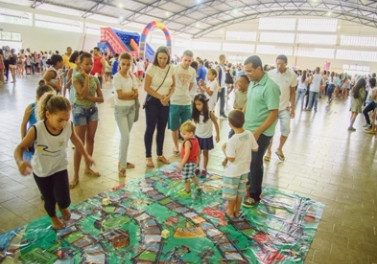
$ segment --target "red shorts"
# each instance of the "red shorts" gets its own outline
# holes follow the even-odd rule
[[[138,71],[137,74],[138,76],[142,76],[143,75],[143,71]]]

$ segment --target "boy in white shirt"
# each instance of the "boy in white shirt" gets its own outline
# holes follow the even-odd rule
[[[250,150],[254,151],[258,151],[258,145],[253,135],[250,131],[242,129],[245,120],[243,111],[238,110],[232,110],[228,116],[229,125],[236,132],[222,148],[227,160],[228,161],[224,170],[223,183],[223,198],[229,202],[226,210],[226,214],[229,218],[240,217],[240,208],[243,198],[246,194],[246,183],[248,179],[248,174],[250,170],[250,165],[252,157]]]

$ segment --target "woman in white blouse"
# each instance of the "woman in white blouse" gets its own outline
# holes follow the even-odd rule
[[[138,97],[138,83],[135,76],[130,71],[132,63],[132,59],[131,55],[127,53],[122,53],[119,58],[119,66],[120,70],[113,76],[113,85],[115,92],[114,100],[115,102],[115,118],[120,132],[121,138],[119,149],[119,154],[118,173],[120,177],[126,177],[126,168],[134,168],[134,164],[127,162],[127,158],[130,132],[134,121],[136,108],[135,105],[135,101]]]
[[[153,62],[147,69],[145,77],[144,88],[147,93],[147,97],[144,105],[146,116],[146,129],[144,137],[144,140],[146,152],[146,163],[147,167],[153,168],[154,164],[152,158],[151,150],[153,138],[153,133],[157,127],[157,133],[156,137],[157,145],[157,160],[165,164],[171,163],[163,155],[163,147],[166,127],[169,115],[169,101],[175,87],[174,70],[170,65],[170,55],[167,47],[159,47],[156,52]]]

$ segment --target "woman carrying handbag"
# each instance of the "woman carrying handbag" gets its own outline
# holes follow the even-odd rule
[[[145,108],[146,120],[146,129],[144,137],[144,140],[146,152],[146,166],[150,168],[155,167],[152,158],[152,144],[154,131],[157,129],[156,139],[157,147],[156,151],[157,153],[157,160],[165,165],[171,163],[163,156],[163,147],[165,135],[165,131],[169,115],[169,100],[174,91],[175,85],[175,80],[173,75],[174,70],[170,65],[170,55],[167,47],[162,46],[157,49],[153,62],[147,69],[145,77],[144,88],[147,93],[147,96],[143,108]]]

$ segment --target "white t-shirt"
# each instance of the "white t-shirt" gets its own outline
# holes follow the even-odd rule
[[[196,123],[196,127],[195,134],[197,137],[204,138],[210,138],[213,134],[213,123],[210,117],[209,118],[206,122],[202,121],[204,120],[204,116],[203,115],[199,115],[199,123]]]
[[[217,89],[218,84],[216,78],[215,80],[207,82],[207,87],[214,93],[210,96],[209,94],[205,93],[206,97],[209,99],[208,104],[209,111],[215,111],[215,106],[216,106],[218,90]]]
[[[298,85],[297,89],[300,90],[306,90],[307,88],[306,84],[304,83],[308,80],[306,78],[304,82],[300,81],[302,80],[302,76],[299,76],[297,77]]]
[[[144,64],[143,60],[139,60],[137,63],[137,70],[140,71],[144,71]]]
[[[297,75],[290,68],[286,68],[286,70],[284,73],[280,73],[277,69],[274,69],[268,72],[269,77],[279,86],[281,92],[280,99],[279,110],[283,110],[287,108],[290,104],[290,87],[296,87],[297,85]]]
[[[238,177],[250,171],[250,165],[252,158],[252,150],[255,150],[259,147],[252,133],[248,130],[245,130],[241,133],[237,133],[232,136],[229,140],[226,145],[226,150],[225,152],[227,157],[236,158],[233,162],[228,161],[226,166],[224,170],[224,175],[227,177]]]
[[[310,92],[320,92],[320,89],[321,83],[323,79],[321,74],[319,72],[317,75],[317,73],[313,75],[312,81],[310,87]]]
[[[171,104],[178,105],[191,105],[191,101],[190,92],[189,88],[191,83],[195,83],[196,81],[196,74],[195,69],[189,66],[188,69],[184,69],[180,63],[179,65],[178,65],[174,68],[175,82],[175,89],[173,94],[170,99]]]
[[[135,104],[135,100],[127,100],[119,99],[118,97],[117,90],[122,90],[122,92],[130,92],[133,90],[131,89],[136,89],[138,88],[138,84],[135,77],[130,76],[127,78],[123,77],[120,73],[121,72],[117,72],[114,76],[113,79],[114,99],[115,105],[120,106],[131,106]]]
[[[147,69],[146,74],[150,76],[152,79],[151,84],[151,88],[155,90],[159,88],[158,93],[162,95],[167,95],[169,92],[173,83],[173,77],[174,71],[172,67],[172,66],[167,65],[165,68],[161,68],[152,64],[150,64]]]
[[[57,135],[52,135],[48,130],[43,119],[34,125],[36,132],[36,138],[34,144],[35,152],[32,159],[32,163],[33,173],[40,177],[47,177],[53,174],[67,169],[68,160],[67,159],[66,149],[67,145],[72,133],[72,122],[68,122],[61,132]]]

